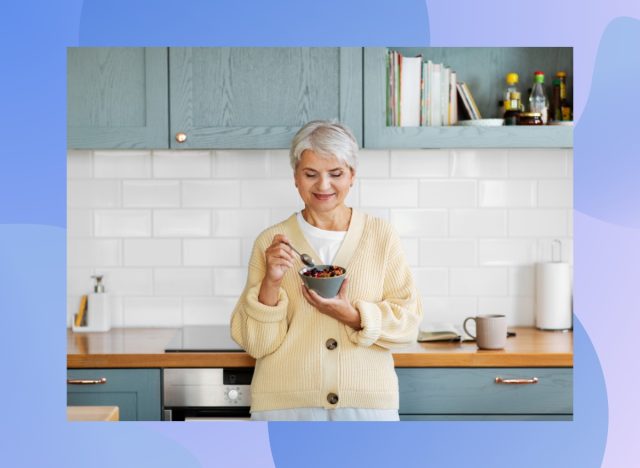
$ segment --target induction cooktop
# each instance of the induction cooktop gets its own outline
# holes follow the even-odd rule
[[[244,350],[236,343],[232,340],[229,326],[225,325],[217,325],[215,326],[187,326],[179,330],[166,347],[164,352],[243,352]]]

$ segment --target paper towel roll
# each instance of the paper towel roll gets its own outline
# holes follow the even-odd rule
[[[572,325],[571,269],[569,264],[564,262],[536,263],[536,298],[535,311],[536,327],[540,329],[555,330],[571,329]]]

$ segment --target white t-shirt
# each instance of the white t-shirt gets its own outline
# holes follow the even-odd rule
[[[320,229],[308,223],[304,218],[300,212],[297,213],[297,221],[305,237],[321,258],[313,260],[316,262],[322,262],[319,264],[332,265],[334,259],[345,236],[347,231],[332,231]]]

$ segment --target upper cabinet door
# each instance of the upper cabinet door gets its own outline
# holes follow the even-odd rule
[[[293,136],[300,127],[310,120],[323,119],[337,119],[351,127],[362,147],[362,48],[169,48],[171,124],[170,145],[174,148],[288,148]]]
[[[166,48],[69,48],[68,53],[68,148],[168,148],[168,69]]]

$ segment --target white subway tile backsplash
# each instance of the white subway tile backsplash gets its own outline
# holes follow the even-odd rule
[[[507,150],[485,149],[458,149],[451,152],[451,176],[464,178],[507,177]]]
[[[112,294],[112,326],[169,326],[227,324],[244,287],[251,250],[258,233],[305,207],[296,189],[287,149],[279,150],[250,150],[68,151],[67,280],[67,323],[77,311],[80,295],[92,292],[91,274],[104,274],[107,291]],[[389,221],[397,231],[424,305],[424,322],[448,322],[461,325],[464,318],[481,313],[505,313],[511,325],[533,325],[534,272],[537,261],[550,261],[553,239],[562,240],[562,260],[572,263],[573,151],[541,149],[364,150],[360,150],[356,181],[345,204]]]
[[[248,265],[249,263],[255,241],[255,238],[244,238],[240,240],[241,246],[241,258],[240,265]]]
[[[91,178],[93,174],[93,168],[92,170],[93,162],[91,151],[71,150],[68,152],[67,163],[67,179],[84,179]]]
[[[532,265],[526,265],[515,267],[509,267],[509,296],[533,296],[535,293],[535,265],[531,264]]]
[[[477,315],[477,299],[474,297],[465,297],[443,296],[441,297],[423,297],[423,317],[422,324],[433,323],[448,323],[462,327],[462,323],[466,317]]]
[[[445,210],[425,210],[420,209],[406,210],[392,209],[390,212],[390,221],[400,236],[435,237],[442,237],[447,235],[448,231],[448,216]]]
[[[356,174],[357,178],[388,178],[390,173],[390,158],[388,150],[364,150],[364,149],[359,152]]]
[[[476,187],[476,181],[472,180],[424,180],[419,183],[419,207],[442,208],[453,208],[457,207],[464,208],[471,208],[477,206]]]
[[[479,182],[479,205],[482,207],[532,207],[536,206],[536,181],[488,180]]]
[[[419,239],[415,238],[401,238],[401,242],[405,255],[408,264],[413,267],[419,265]]]
[[[229,181],[217,180],[211,181],[186,181],[182,182],[182,203],[184,207],[235,207],[240,206],[240,182],[236,181]]]
[[[94,274],[92,268],[79,268],[69,267],[67,270],[67,293],[79,297],[93,291],[94,280],[90,277]],[[75,309],[73,313],[78,312]],[[76,309],[77,309],[78,304],[76,304]]]
[[[184,240],[184,266],[240,266],[241,248],[240,239],[216,239],[198,240],[195,239],[191,240]]]
[[[181,241],[176,239],[169,239],[163,240],[159,239],[137,240],[134,239],[130,240],[124,240],[124,265],[129,266],[179,266],[181,263]]]
[[[124,298],[123,304],[124,310],[124,323],[125,327],[178,327],[182,326],[182,310],[180,298],[166,297],[157,296],[159,297],[148,297],[140,298],[132,297]]]
[[[446,150],[392,150],[391,153],[390,165],[392,178],[417,178],[448,177],[449,169],[449,152]]]
[[[476,266],[477,259],[476,240],[460,240],[454,239],[432,240],[423,239],[420,243],[420,266],[444,266],[448,267],[471,266]]]
[[[360,180],[360,204],[364,207],[417,207],[418,195],[418,184],[417,180]]]
[[[120,265],[121,257],[121,248],[119,240],[76,239],[69,243],[67,250],[67,258],[68,266],[104,267],[107,266],[116,266]]]
[[[268,209],[254,210],[245,210],[236,209],[232,210],[215,210],[213,213],[213,228],[212,232],[215,237],[246,237],[255,238],[261,232],[268,227],[272,225],[270,221],[270,213]]]
[[[156,295],[167,296],[211,295],[213,291],[213,277],[212,270],[208,268],[159,268],[154,270],[154,290]]]
[[[151,212],[147,210],[96,210],[94,213],[94,235],[97,237],[149,237],[151,234]]]
[[[515,149],[509,151],[509,176],[516,178],[520,177],[529,178],[559,178],[568,176],[567,167],[567,155],[565,150],[539,149]]]
[[[500,237],[506,235],[507,221],[507,214],[505,210],[492,210],[482,209],[472,210],[456,209],[450,211],[450,228],[449,235],[452,237]]]
[[[267,178],[269,174],[269,164],[268,151],[264,150],[235,150],[231,151],[217,150],[215,153],[215,163],[213,175],[214,178],[232,178],[236,179],[257,178]]]
[[[209,210],[199,210],[184,209],[180,210],[154,210],[153,215],[153,235],[156,237],[208,237],[211,233],[211,214]]]
[[[508,283],[507,268],[497,267],[484,267],[480,268],[454,268],[450,270],[450,294],[462,296],[469,295],[476,296],[485,295],[490,296],[495,295],[502,296],[507,294],[508,288]]]
[[[229,325],[232,313],[237,302],[237,298],[213,297],[187,297],[183,299],[183,325]]]
[[[241,182],[242,201],[242,207],[251,208],[260,208],[283,207],[295,206],[300,203],[300,196],[294,184],[293,178],[289,179],[259,180]]]
[[[536,240],[501,239],[482,239],[478,241],[478,261],[481,266],[533,264],[537,259],[537,244]]]
[[[208,151],[154,151],[152,155],[153,169],[153,178],[160,178],[179,179],[202,178],[211,178],[212,154]]]
[[[538,206],[542,207],[559,208],[573,208],[573,185],[572,180],[542,180],[538,182]]]
[[[270,150],[267,151],[269,163],[269,173],[271,178],[280,179],[288,179],[293,180],[293,169],[290,163],[289,150]]]
[[[248,271],[248,267],[242,267],[240,268],[216,268],[214,272],[214,294],[217,296],[232,296],[237,298],[243,290],[246,283]]]
[[[93,211],[86,209],[67,209],[67,236],[71,238],[80,237],[90,237],[93,232]]]
[[[152,269],[148,268],[102,268],[96,272],[104,275],[103,283],[107,292],[114,295],[125,296],[145,296],[154,294],[153,285],[153,278]]]
[[[69,208],[114,208],[121,206],[121,197],[120,182],[113,180],[99,180],[91,179],[89,180],[69,180],[67,184],[67,196]]]
[[[94,178],[100,178],[123,179],[140,178],[149,178],[151,175],[151,160],[149,151],[94,151]]]
[[[418,292],[422,296],[446,296],[448,293],[448,270],[444,268],[413,268],[412,271],[414,279]]]
[[[119,296],[112,295],[109,300],[110,305],[111,325],[112,328],[120,328],[125,326],[124,321],[124,301],[123,297]]]
[[[514,210],[509,210],[509,223],[508,230],[509,236],[566,236],[568,223],[566,210],[551,210],[547,209],[529,210]]]
[[[534,318],[533,299],[524,297],[506,297],[502,298],[494,297],[480,297],[478,300],[478,314],[495,314],[506,315],[508,326],[534,326]]]
[[[180,203],[180,183],[177,181],[123,181],[123,203],[125,207],[178,207]]]

